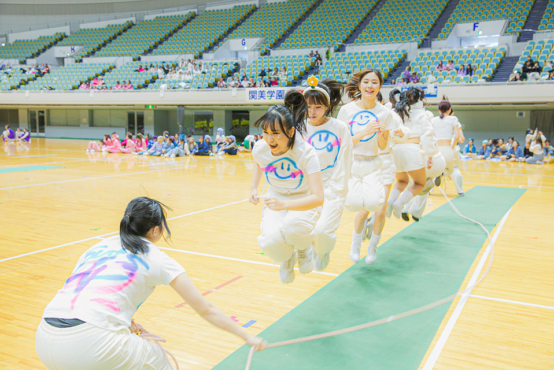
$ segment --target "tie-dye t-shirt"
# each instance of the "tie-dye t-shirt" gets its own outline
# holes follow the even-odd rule
[[[71,275],[65,282],[64,286],[44,310],[43,317],[71,319],[75,318],[104,329],[116,331],[130,326],[133,315],[139,307],[150,295],[157,285],[167,285],[178,276],[185,272],[184,268],[177,262],[159,249],[156,245],[144,239],[148,244],[149,251],[145,253],[133,254],[124,250],[121,245],[120,236],[114,236],[95,245],[81,256]]]
[[[354,101],[344,105],[340,110],[336,118],[347,123],[352,137],[365,128],[369,122],[377,120],[381,121],[389,132],[389,137],[392,133],[390,131],[395,129],[397,126],[393,119],[392,112],[381,104],[377,102],[373,109],[365,110],[361,108]],[[375,133],[365,137],[356,144],[353,149],[353,154],[358,155],[369,156],[369,157],[378,155],[379,148],[378,145],[378,135]]]
[[[257,142],[252,152],[253,158],[263,172],[264,178],[269,185],[269,192],[278,197],[283,198],[298,198],[309,194],[309,188],[307,176],[314,173],[320,172],[320,166],[315,149],[297,136],[295,142],[294,147],[282,155],[278,156],[273,155],[265,140],[261,140]]]
[[[332,191],[333,194],[340,197],[346,197],[348,190],[348,183],[352,161],[352,149],[353,145],[351,136],[346,123],[330,117],[327,122],[321,125],[317,126],[306,124],[307,129],[304,135],[304,140],[315,149],[319,160],[323,184],[326,191]]]

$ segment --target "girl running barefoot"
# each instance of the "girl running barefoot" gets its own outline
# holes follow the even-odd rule
[[[319,217],[324,199],[324,193],[320,166],[315,149],[301,138],[306,129],[305,125],[307,106],[303,97],[294,92],[288,92],[285,97],[284,105],[274,105],[253,126],[262,128],[264,140],[257,142],[252,153],[255,162],[251,187],[250,202],[257,205],[262,197],[265,204],[262,211],[261,234],[258,238],[258,244],[267,256],[280,263],[280,278],[283,283],[291,283],[295,280],[294,266],[298,258],[299,271],[303,274],[311,272],[314,268],[313,243],[315,239],[315,226]],[[269,186],[268,194],[259,198],[257,189],[263,175]]]
[[[314,147],[317,153],[321,168],[321,173],[324,189],[325,200],[320,217],[315,228],[315,237],[314,248],[316,256],[316,270],[320,271],[326,268],[329,262],[330,252],[334,249],[337,237],[335,233],[339,226],[348,189],[352,160],[352,138],[345,123],[330,117],[341,100],[343,93],[343,86],[339,82],[329,79],[319,82],[315,76],[311,76],[308,80],[309,88],[305,89],[303,93],[296,91],[291,93],[305,99],[308,107],[308,114],[307,129],[303,136],[307,143]]]
[[[42,362],[50,369],[65,370],[144,369],[169,370],[170,366],[164,354],[158,346],[131,333],[134,324],[132,318],[139,306],[151,295],[157,285],[169,285],[202,317],[214,325],[240,337],[257,350],[263,350],[267,344],[261,339],[247,333],[215,306],[208,302],[193,284],[182,266],[159,249],[156,245],[162,238],[171,236],[166,220],[165,206],[154,199],[139,197],[130,202],[120,223],[120,235],[109,238],[93,246],[80,257],[72,274],[45,309],[36,336],[36,351]]]
[[[353,140],[353,152],[352,177],[349,181],[348,192],[345,205],[348,210],[356,213],[350,257],[353,262],[358,262],[360,258],[360,250],[364,225],[370,212],[376,212],[371,238],[365,263],[371,264],[375,262],[377,248],[385,222],[385,215],[383,206],[386,202],[388,193],[385,189],[382,171],[383,159],[377,154],[387,149],[389,137],[393,130],[398,130],[397,123],[393,120],[392,112],[377,101],[377,97],[383,84],[382,74],[376,69],[368,69],[352,75],[350,80],[345,89],[352,102],[345,105],[341,108],[337,117],[340,120],[347,123]],[[391,166],[393,162],[385,159],[386,170]],[[407,136],[400,130],[396,133],[401,137]]]

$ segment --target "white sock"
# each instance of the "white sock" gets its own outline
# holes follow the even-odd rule
[[[399,206],[402,206],[410,201],[413,197],[413,195],[411,191],[407,190],[403,192],[400,197],[399,197],[397,202],[400,203]],[[397,207],[400,208],[402,207]]]
[[[389,196],[388,203],[392,205],[398,198],[400,194],[400,192],[397,188],[393,188],[391,191]]]
[[[353,232],[352,238],[352,242],[354,243],[361,244],[362,240],[363,231],[360,233],[359,234],[355,232],[355,229]]]
[[[371,241],[370,239],[369,246],[373,246],[377,247],[378,244],[380,240],[381,235],[377,235],[373,232],[372,231]]]

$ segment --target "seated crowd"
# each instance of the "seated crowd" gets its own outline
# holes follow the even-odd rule
[[[238,144],[234,135],[224,136],[222,128],[218,128],[215,145],[209,135],[200,136],[197,143],[190,134],[186,138],[180,137],[178,133],[172,136],[166,130],[163,135],[155,136],[138,134],[134,138],[132,133],[128,132],[122,141],[115,132],[110,135],[106,134],[102,141],[89,141],[86,151],[88,153],[102,152],[111,153],[118,153],[151,156],[160,156],[173,158],[188,155],[207,156],[222,155],[226,154],[235,155],[240,151],[250,152],[256,142],[262,138],[258,135],[248,135],[245,140],[241,145]]]
[[[533,61],[532,56],[527,56],[527,59],[523,65],[516,65],[516,68],[521,68],[521,73],[519,72],[514,73],[510,78],[509,81],[535,81],[540,79],[543,68],[538,61]],[[554,69],[549,71],[548,75],[545,80],[554,80]],[[545,63],[545,67],[548,66],[551,68],[554,68],[554,61],[549,61]]]
[[[518,141],[516,141],[514,137],[510,137],[506,143],[503,138],[483,140],[480,148],[476,147],[473,139],[469,139],[463,151],[464,155],[473,157],[477,159],[486,159],[496,161],[523,162],[530,164],[542,164],[550,162],[554,153],[554,149],[541,131],[528,129],[526,133],[525,142],[523,148]]]

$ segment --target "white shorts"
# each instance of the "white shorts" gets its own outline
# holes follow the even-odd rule
[[[430,169],[426,169],[426,177],[429,178],[433,179],[437,177],[442,175],[445,171],[446,166],[446,162],[442,153],[440,151],[434,156],[433,157],[433,164],[431,168]]]
[[[446,176],[450,176],[455,166],[454,161],[454,151],[451,146],[439,146],[439,150],[442,155],[443,155],[446,165],[446,167],[445,172]]]
[[[394,164],[396,168],[396,173],[416,171],[421,169],[425,167],[426,165],[425,161],[420,149],[420,145],[416,143],[410,143],[406,144],[401,144],[395,145],[392,149],[393,154]]]
[[[385,200],[385,191],[383,182],[383,178],[381,170],[382,164],[382,159],[378,156],[369,157],[359,156],[354,156],[352,167],[352,177],[348,183],[348,191],[345,206],[350,212],[358,212],[363,208],[370,212],[378,212]]]
[[[116,369],[151,370],[170,370],[170,366],[161,350],[154,344],[131,333],[127,328],[116,331],[102,329],[87,323],[69,328],[56,328],[41,320],[36,334],[35,343],[36,351],[40,359],[49,369],[64,370],[93,370]]]
[[[393,160],[392,153],[388,153],[379,155],[383,162],[382,166],[381,171],[383,178],[383,185],[392,185],[395,180],[396,168]]]

